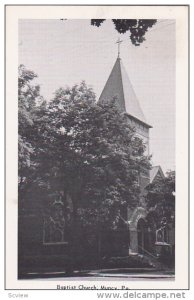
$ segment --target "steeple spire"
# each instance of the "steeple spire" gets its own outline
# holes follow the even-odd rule
[[[129,79],[126,71],[119,56],[120,52],[119,46],[121,42],[122,41],[118,40],[118,58],[117,58],[113,68],[107,81],[99,99],[99,102],[107,101],[111,101],[116,95],[117,99],[117,104],[120,110],[126,113],[134,119],[134,118],[140,122],[145,124],[145,126],[149,128],[151,127],[147,122],[144,115],[137,98],[132,85]]]
[[[124,41],[120,40],[120,37],[118,37],[118,39],[116,43],[118,44],[118,58],[120,58],[120,44]]]

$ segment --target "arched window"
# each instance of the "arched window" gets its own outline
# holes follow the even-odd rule
[[[67,238],[65,233],[66,227],[66,222],[64,212],[64,206],[62,202],[57,202],[56,200],[52,206],[50,211],[50,215],[46,216],[45,216],[44,220],[43,231],[43,243],[46,244],[52,244],[67,243]]]

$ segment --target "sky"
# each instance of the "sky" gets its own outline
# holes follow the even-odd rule
[[[120,56],[127,72],[147,121],[153,127],[150,131],[150,154],[152,154],[152,161],[154,165],[160,165],[164,172],[175,169],[175,71],[176,56],[175,41],[175,20],[158,20],[157,24],[150,29],[146,36],[146,40],[138,47],[131,44],[128,33],[120,34],[116,31],[111,20],[107,20],[98,28],[90,25],[90,20],[26,20],[24,19],[19,21],[19,39],[18,43],[19,55],[19,64],[25,65],[27,69],[33,70],[38,76],[36,81],[40,86],[41,95],[48,101],[52,99],[55,91],[60,87],[71,86],[84,80],[88,86],[92,87],[98,99],[106,82],[116,60],[118,48],[116,42],[119,36],[122,41],[120,51]]]

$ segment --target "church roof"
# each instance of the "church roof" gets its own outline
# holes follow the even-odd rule
[[[117,97],[118,102],[117,102],[119,107],[122,111],[127,113],[127,114],[143,123],[149,127],[151,127],[147,122],[141,108],[138,100],[135,93],[132,85],[130,81],[127,73],[124,67],[120,58],[118,57],[111,72],[99,99],[99,102],[107,101],[108,100],[109,101],[113,99],[113,97]]]
[[[159,166],[153,166],[151,170],[150,171],[150,183],[152,183],[156,177],[158,175],[163,178],[165,178],[164,174],[161,167]]]

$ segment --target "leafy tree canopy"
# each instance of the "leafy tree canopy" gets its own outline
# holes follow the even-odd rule
[[[115,229],[119,221],[119,214],[129,206],[133,208],[138,204],[140,189],[138,183],[138,175],[140,171],[150,166],[149,157],[144,155],[145,147],[141,139],[135,136],[134,131],[128,124],[127,117],[118,111],[115,104],[116,99],[112,99],[112,103],[96,103],[94,92],[83,82],[70,88],[59,88],[55,93],[54,98],[47,105],[40,95],[39,86],[33,85],[33,79],[37,76],[34,72],[27,70],[24,66],[20,66],[19,71],[19,152],[19,198],[23,201],[34,197],[42,199],[45,207],[45,212],[55,200],[62,199],[66,211],[70,211],[74,220],[83,226],[107,226]]]
[[[38,146],[34,144],[34,136],[35,138],[34,130],[34,126],[36,122],[41,110],[45,107],[45,103],[43,99],[40,95],[40,89],[39,85],[34,85],[33,81],[37,76],[33,71],[26,69],[24,65],[20,65],[18,70],[19,74],[18,79],[18,159],[18,164],[19,186],[20,196],[22,195],[28,185],[30,178],[35,167],[34,157],[36,154],[36,146]]]
[[[155,23],[156,25],[157,20],[155,19],[112,19],[112,21],[118,33],[122,33],[123,34],[127,32],[129,33],[129,37],[133,45],[138,46],[144,41],[145,41],[145,35],[149,28],[150,29]],[[90,24],[95,26],[100,27],[105,20],[106,22],[106,19],[92,19]]]
[[[168,171],[166,176],[165,177],[165,178],[160,177],[156,178],[154,182],[147,186],[147,197],[146,197],[148,207],[151,211],[155,211],[159,217],[158,221],[160,225],[166,225],[164,224],[174,223],[175,213],[175,171]]]
[[[92,90],[86,86],[84,81],[80,85],[76,85],[71,88],[61,88],[56,91],[54,99],[49,104],[41,125],[38,129],[41,140],[38,151],[38,157],[40,166],[39,171],[40,182],[45,183],[50,192],[66,195],[69,195],[73,204],[73,214],[83,225],[100,224],[107,224],[107,226],[116,226],[117,218],[120,210],[128,205],[134,207],[137,203],[139,193],[138,178],[138,173],[142,168],[149,167],[149,159],[144,154],[145,147],[141,139],[135,137],[134,132],[127,122],[126,116],[122,115],[117,109],[114,100],[109,104],[100,104],[95,102],[95,96]]]

